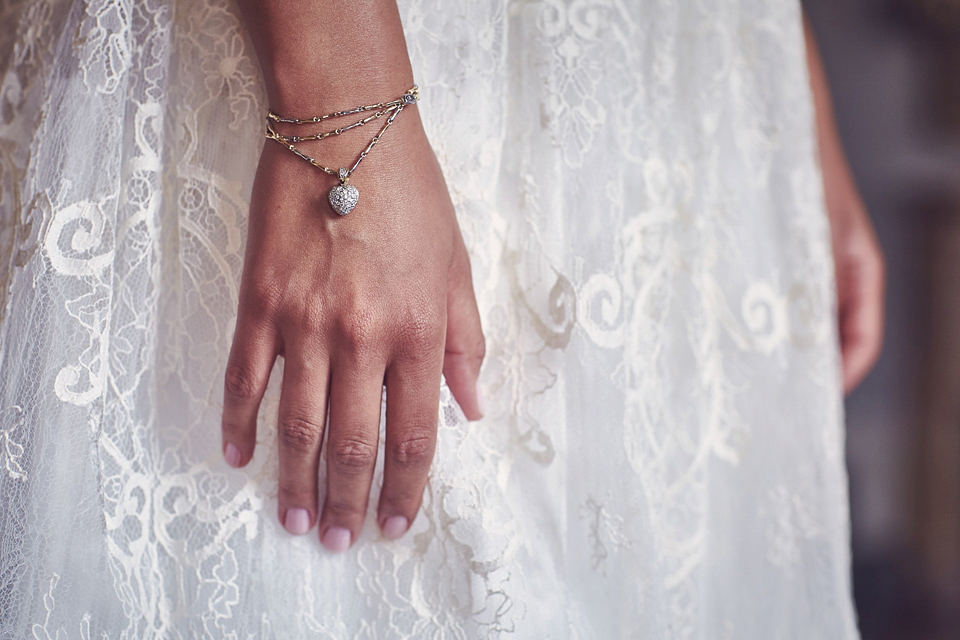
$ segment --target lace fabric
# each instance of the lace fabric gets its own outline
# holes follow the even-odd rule
[[[81,639],[214,638],[857,638],[849,578],[848,513],[832,267],[797,0],[400,0],[401,15],[422,99],[418,107],[447,178],[471,259],[489,351],[481,379],[488,416],[470,424],[444,387],[438,445],[422,512],[398,542],[378,541],[372,510],[357,545],[342,556],[325,553],[314,535],[289,537],[276,520],[276,412],[283,367],[279,359],[262,407],[257,453],[247,469],[231,470],[219,454],[222,377],[235,320],[249,197],[267,107],[258,68],[233,4],[224,0],[5,0],[0,12],[0,638]]]

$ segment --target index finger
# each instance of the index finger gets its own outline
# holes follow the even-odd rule
[[[278,351],[278,336],[272,324],[255,317],[241,306],[224,377],[224,393],[222,423],[222,442],[224,459],[233,467],[243,467],[252,457],[256,441],[257,415]]]

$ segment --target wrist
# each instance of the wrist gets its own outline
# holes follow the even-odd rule
[[[297,152],[307,160],[307,165],[315,160],[323,166],[317,168],[328,174],[341,168],[353,169],[361,158],[369,165],[366,154],[379,156],[397,144],[389,142],[394,138],[405,141],[402,146],[408,146],[418,139],[426,140],[417,104],[415,85],[411,85],[402,90],[394,91],[388,98],[380,97],[355,100],[355,104],[337,103],[335,107],[321,111],[300,112],[288,114],[273,108],[268,121],[266,135],[279,143],[281,147],[295,146]],[[335,115],[337,111],[347,111],[349,115]],[[319,122],[310,121],[315,117],[325,118]],[[303,122],[289,121],[302,118]],[[384,136],[388,127],[391,131]]]
[[[383,0],[328,0],[316,3],[286,3],[263,0],[240,0],[240,5],[264,76],[270,107],[277,111],[291,111],[291,115],[326,113],[356,105],[386,100],[407,90],[413,83],[413,75],[399,14],[395,2]]]
[[[375,68],[364,68],[354,64],[348,67],[325,67],[305,61],[273,63],[264,69],[269,107],[277,113],[286,117],[298,117],[305,118],[360,106],[396,99],[412,87],[414,83],[412,70],[409,64]]]
[[[293,153],[286,158],[291,159],[299,155],[300,167],[313,165],[314,171],[338,179],[340,184],[332,186],[328,194],[330,205],[341,217],[349,214],[358,202],[358,189],[356,183],[348,184],[353,173],[370,154],[389,164],[402,163],[414,147],[424,144],[425,150],[430,152],[416,108],[416,86],[389,100],[362,106],[339,107],[348,113],[305,114],[292,118],[271,112],[265,135],[279,144],[268,146],[270,150],[286,149]],[[365,125],[372,125],[367,141],[358,145],[357,132]],[[325,131],[312,132],[301,129],[319,127],[320,123],[314,120],[318,115],[325,123],[330,119]],[[365,166],[372,168],[381,163],[371,159]],[[349,118],[352,122],[333,123],[341,118]],[[389,127],[392,135],[384,136]],[[288,126],[290,131],[277,130]],[[366,117],[356,118],[360,113]]]

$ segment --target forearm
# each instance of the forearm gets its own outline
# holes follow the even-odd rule
[[[250,34],[263,72],[270,105],[275,110],[295,116],[312,115],[369,102],[395,98],[412,85],[413,76],[397,6],[393,0],[238,0],[244,23]]]
[[[852,209],[862,209],[858,191],[848,163],[836,123],[829,87],[813,32],[806,14],[804,14],[804,27],[807,56],[807,63],[814,103],[816,119],[816,127],[820,161],[823,177],[827,210],[833,224],[837,224],[837,216],[850,213]]]

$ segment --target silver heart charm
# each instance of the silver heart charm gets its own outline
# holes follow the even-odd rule
[[[358,203],[359,193],[357,188],[349,184],[341,184],[332,188],[329,194],[329,201],[335,212],[341,216],[345,216],[353,210]]]

